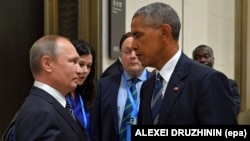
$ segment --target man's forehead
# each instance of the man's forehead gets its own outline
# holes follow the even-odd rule
[[[196,51],[196,53],[203,53],[212,54],[212,52],[209,48],[203,47],[205,48],[198,48]]]

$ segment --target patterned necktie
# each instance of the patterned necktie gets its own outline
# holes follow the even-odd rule
[[[65,107],[67,111],[68,111],[75,121],[76,121],[76,119],[74,115],[73,111],[70,104],[69,103],[67,99],[66,102],[66,107]]]
[[[120,131],[120,141],[126,141],[127,129],[126,127],[128,122],[130,121],[131,117],[131,116],[133,109],[131,102],[128,95],[127,96],[126,105],[125,105],[122,121]],[[136,100],[137,102],[137,96],[136,83],[141,80],[134,78],[129,80],[131,81],[130,91],[132,96],[135,102]]]
[[[131,83],[130,90],[132,95],[134,99],[135,102],[137,100],[137,96],[136,83],[141,80],[137,79],[138,78],[132,78],[134,79],[130,79]]]
[[[156,76],[155,84],[152,98],[151,105],[151,113],[153,124],[157,124],[159,115],[159,111],[161,106],[162,100],[162,78],[160,74],[158,73]]]

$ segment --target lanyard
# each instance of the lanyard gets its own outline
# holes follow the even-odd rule
[[[130,89],[130,88],[127,81],[125,74],[123,72],[123,78],[126,88],[128,98],[129,97],[131,104],[133,108],[133,110],[131,114],[130,120],[127,124],[126,129],[127,129],[126,133],[126,137],[127,141],[131,141],[131,125],[135,125],[137,120],[138,110],[140,101],[138,97],[136,102],[132,95]]]
[[[84,106],[84,99],[83,101],[81,95],[79,95],[80,100],[81,104],[81,106],[83,117],[84,127],[87,128],[87,118]]]
[[[123,72],[123,76],[122,74],[123,78],[126,88],[128,98],[129,97],[131,104],[133,108],[133,109],[131,116],[132,121],[133,120],[137,118],[139,105],[140,101],[138,97],[137,101],[135,101],[131,93],[130,88],[127,81],[125,74]]]

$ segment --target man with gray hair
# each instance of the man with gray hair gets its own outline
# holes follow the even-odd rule
[[[36,140],[57,141],[70,141],[68,140],[77,141],[89,141],[87,133],[74,118],[68,112],[65,108],[66,107],[66,94],[77,87],[78,75],[81,69],[78,63],[79,56],[69,39],[61,36],[53,35],[45,35],[34,43],[30,50],[30,66],[33,77],[35,81],[28,96],[20,109],[16,118],[15,126],[14,128],[15,140],[20,141],[32,141]]]
[[[153,77],[150,78],[144,82],[141,88],[141,102],[138,117],[138,124],[150,125],[185,124],[207,125],[210,124],[238,124],[234,101],[232,98],[232,92],[229,87],[227,78],[223,73],[200,64],[185,55],[179,46],[178,42],[181,25],[179,18],[175,10],[169,5],[157,2],[145,6],[136,11],[132,18],[131,27],[131,31],[133,35],[133,48],[136,52],[138,58],[144,67],[152,67],[156,68],[156,72]]]

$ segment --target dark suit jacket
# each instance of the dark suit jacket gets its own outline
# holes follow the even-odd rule
[[[88,137],[85,130],[76,122],[74,120],[64,107],[58,103],[55,99],[42,89],[36,87],[32,87],[29,95],[26,99],[21,108],[16,119],[15,126],[15,137],[16,141],[32,141],[36,140],[51,141],[88,141]]]
[[[122,73],[116,73],[118,74],[111,75],[103,78],[98,81],[97,90],[97,95],[94,106],[94,110],[91,116],[92,116],[92,123],[91,123],[93,131],[93,137],[94,141],[118,141],[119,139],[118,121],[117,104],[118,93],[120,85],[121,77]],[[153,74],[149,72],[148,72],[148,78]]]
[[[234,80],[229,78],[229,80],[228,78],[229,84],[233,94],[233,97],[235,101],[237,113],[237,115],[240,113],[241,105],[240,92],[239,91],[237,82]]]
[[[14,132],[13,132],[16,119],[17,115],[18,115],[18,111],[17,111],[11,121],[8,125],[4,132],[2,136],[1,141],[11,141],[15,138],[13,138],[14,136]]]
[[[108,67],[101,75],[101,79],[102,78],[109,75],[118,73],[123,72],[123,67],[121,61],[120,62],[119,57],[115,62]]]
[[[159,114],[158,124],[215,124],[237,124],[237,119],[235,106],[234,102],[232,98],[232,93],[228,84],[228,79],[224,74],[194,61],[182,53],[182,54],[178,62],[168,83],[163,100],[163,102]],[[151,100],[155,79],[155,75],[144,82],[141,88],[141,102],[139,110],[138,120],[138,124],[147,124],[152,125],[151,116]]]

